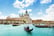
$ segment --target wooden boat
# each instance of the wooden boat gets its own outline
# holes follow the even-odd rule
[[[32,24],[36,27],[43,28],[49,28],[50,26],[43,24],[38,25],[40,24]]]
[[[27,29],[27,27],[24,27],[24,30],[28,32],[30,32],[34,29],[33,28],[31,29]]]
[[[11,26],[18,26],[20,24],[14,24]]]
[[[50,26],[43,25],[45,26],[41,25],[36,25],[36,27],[42,28],[46,28]]]

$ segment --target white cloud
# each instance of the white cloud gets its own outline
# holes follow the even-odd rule
[[[23,15],[26,11],[26,10],[22,9],[17,12],[21,14],[23,13]],[[28,11],[28,13],[32,11],[32,9],[27,9],[27,13]]]
[[[20,13],[25,13],[26,10],[22,9],[17,12],[19,13],[22,14]]]
[[[40,18],[44,20],[50,20],[54,21],[54,4],[53,4],[49,6],[50,7],[46,9],[46,14],[41,16]]]
[[[36,17],[31,17],[32,20],[36,20]]]
[[[0,16],[0,19],[6,19],[7,16]]]
[[[28,12],[31,12],[33,10],[31,9],[27,9]]]
[[[4,16],[2,12],[0,12],[0,19],[6,19],[8,16]],[[20,16],[13,13],[12,13],[9,15],[11,18],[19,17]]]
[[[31,13],[28,15],[32,16],[34,14]]]
[[[39,15],[40,15],[44,14],[41,12],[36,13]]]
[[[32,21],[33,20],[41,19],[39,17],[31,17]]]
[[[8,16],[4,16],[2,12],[0,12],[0,19],[6,19]],[[12,13],[9,15],[11,18],[19,17],[20,16],[13,13]]]
[[[6,19],[7,16],[4,16],[2,12],[0,10],[0,19]]]
[[[51,3],[53,1],[51,0],[41,0],[40,3],[42,4]]]
[[[20,16],[13,13],[11,13],[10,16],[12,18],[18,17]]]
[[[16,0],[13,4],[14,7],[17,8],[24,8],[29,6],[33,4],[34,0],[21,0],[23,1]]]
[[[50,7],[46,9],[46,14],[44,14],[40,12],[37,14],[42,14],[43,15],[39,17],[35,17],[35,16],[30,18],[35,19],[40,19],[50,21],[48,20],[53,21],[54,21],[54,4],[53,4],[49,6]],[[37,15],[37,16],[38,16],[39,15]]]
[[[51,6],[47,9],[46,10],[47,15],[46,15],[50,20],[54,20],[54,4],[51,4],[53,5],[49,5]]]

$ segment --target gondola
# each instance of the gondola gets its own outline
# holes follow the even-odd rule
[[[27,32],[31,32],[33,29],[34,28],[30,29],[26,28],[28,27],[24,27],[24,30]]]

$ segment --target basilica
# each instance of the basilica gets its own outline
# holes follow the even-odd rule
[[[32,23],[32,20],[29,15],[26,9],[25,14],[19,15],[21,17],[13,18],[9,17],[9,16],[5,19],[0,19],[0,24],[19,24],[17,23],[21,24],[25,24],[23,23],[30,24]]]

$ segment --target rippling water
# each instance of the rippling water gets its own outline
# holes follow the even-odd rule
[[[35,29],[30,33],[29,33],[24,30],[24,26],[25,28],[28,24],[24,25],[17,26],[7,25],[0,25],[0,36],[54,36],[54,28],[38,28],[34,26],[31,24],[29,24],[29,27]]]

